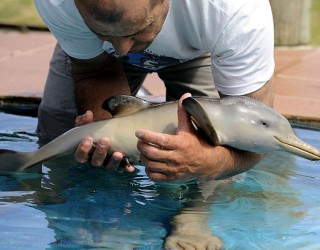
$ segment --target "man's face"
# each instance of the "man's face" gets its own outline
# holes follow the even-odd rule
[[[123,12],[123,16],[119,22],[111,23],[104,23],[96,20],[91,16],[88,13],[81,4],[77,4],[78,9],[88,27],[97,35],[99,39],[110,42],[119,55],[124,55],[130,52],[135,52],[142,51],[150,46],[150,45],[160,31],[162,27],[169,9],[169,0],[164,0],[164,2],[158,4],[151,10],[149,0],[117,0],[113,6],[117,8],[122,8]]]

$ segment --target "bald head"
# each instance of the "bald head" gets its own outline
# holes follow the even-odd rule
[[[150,45],[162,28],[164,22],[169,10],[169,4],[170,0],[75,0],[75,3],[85,23],[90,30],[97,35],[100,40],[111,42],[116,51],[121,55],[135,51],[142,51]]]
[[[117,6],[116,1],[112,0],[75,0],[78,9],[82,16],[89,16],[95,20],[104,23],[113,23],[118,22],[122,19],[123,13],[123,9],[118,7],[120,7],[121,6]]]
[[[117,23],[121,21],[124,15],[127,6],[130,1],[130,5],[135,2],[140,5],[143,2],[144,7],[151,11],[154,7],[162,3],[165,0],[144,0],[146,1],[138,0],[75,0],[77,6],[80,12],[86,15],[90,16],[98,22],[112,24]]]

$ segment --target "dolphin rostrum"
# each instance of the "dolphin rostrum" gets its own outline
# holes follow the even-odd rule
[[[267,153],[273,151],[286,151],[311,160],[320,160],[320,150],[300,140],[294,133],[288,120],[270,107],[256,100],[246,97],[227,97],[220,99],[201,97],[196,98],[190,97],[183,100],[182,105],[190,115],[195,126],[206,138],[213,145],[226,145],[239,149],[259,153]],[[104,103],[102,107],[112,114],[113,118],[95,122],[79,127],[73,128],[34,152],[17,152],[9,150],[0,150],[0,173],[5,174],[24,170],[39,163],[58,155],[74,151],[85,135],[92,136],[95,142],[102,136],[107,136],[110,140],[109,154],[118,151],[127,156],[132,163],[138,163],[140,154],[136,146],[138,142],[134,132],[141,127],[152,131],[170,134],[176,133],[178,123],[177,116],[177,102],[170,102],[154,104],[133,96],[119,95],[108,98]]]

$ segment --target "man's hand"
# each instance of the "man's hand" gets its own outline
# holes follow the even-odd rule
[[[94,145],[93,137],[86,136],[78,146],[75,152],[74,156],[76,160],[81,163],[89,162],[96,167],[102,167],[107,155],[109,149],[110,143],[109,139],[106,137],[101,137],[96,145]],[[111,158],[107,164],[106,169],[109,170],[118,170],[119,166],[123,170],[127,172],[133,172],[135,168],[130,164],[123,164],[123,154],[119,152],[114,152],[111,157]],[[84,115],[81,115],[76,118],[75,125],[78,126],[84,125],[93,122],[93,114],[91,111],[87,111]]]
[[[212,178],[217,176],[211,162],[210,161],[212,158],[214,147],[210,145],[196,133],[189,116],[182,106],[182,100],[191,95],[190,94],[186,94],[181,97],[178,106],[178,127],[176,135],[172,135],[157,133],[147,130],[141,129],[137,130],[136,135],[139,139],[138,144],[138,148],[141,153],[140,157],[145,166],[146,172],[152,180],[161,181],[166,181],[187,180],[199,178]]]

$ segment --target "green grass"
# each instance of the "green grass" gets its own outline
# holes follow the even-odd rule
[[[0,24],[4,24],[15,25],[23,27],[33,26],[34,27],[45,27],[44,23],[39,16],[34,5],[33,0],[0,0]],[[313,45],[320,45],[320,0],[313,0],[311,25],[311,29],[310,44]],[[45,1],[50,1],[48,0],[42,0]]]
[[[45,27],[44,23],[43,22],[38,14],[36,9],[34,5],[34,1],[32,0],[0,0],[0,23],[2,24],[15,25],[23,27],[33,26],[38,27]]]
[[[311,29],[311,39],[310,44],[315,45],[320,45],[320,0],[313,0],[312,10]]]

